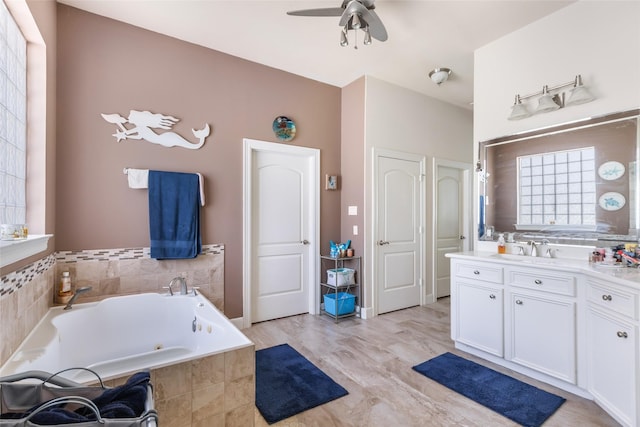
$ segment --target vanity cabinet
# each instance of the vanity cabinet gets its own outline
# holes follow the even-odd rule
[[[494,265],[460,263],[453,261],[452,266],[452,289],[455,288],[455,306],[452,306],[452,339],[476,348],[499,357],[503,357],[503,287],[502,268]]]
[[[556,273],[550,274],[534,268],[508,268],[505,275],[507,288],[506,319],[505,323],[506,359],[562,380],[572,384],[576,384],[576,319],[575,276]]]
[[[587,343],[588,389],[596,401],[622,424],[630,426],[640,425],[638,413],[639,380],[638,376],[639,372],[638,309],[638,293],[595,279],[587,279]]]
[[[457,348],[586,398],[591,398],[623,426],[635,427],[640,425],[640,272],[633,270],[607,270],[574,261],[527,258],[512,261],[500,259],[493,254],[482,253],[477,257],[475,253],[447,254],[451,259],[451,334]]]

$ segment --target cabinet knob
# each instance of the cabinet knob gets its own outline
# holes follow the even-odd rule
[[[612,296],[610,295],[602,295],[602,299],[605,301],[612,301]]]
[[[628,338],[628,336],[627,332],[622,331],[618,331],[617,334],[618,337],[623,338]]]
[[[480,273],[480,271],[476,270],[475,270],[472,272],[476,275],[479,275]]]
[[[310,242],[307,240],[305,239],[300,242],[304,245],[308,245]]]
[[[379,246],[387,245],[390,243],[387,241],[379,240],[377,243]]]
[[[542,284],[542,280],[538,279],[537,278],[534,282],[535,284],[540,285]]]
[[[494,294],[490,294],[489,297],[489,298],[493,300],[494,299],[496,299],[496,296]]]
[[[514,302],[518,305],[523,305],[523,301],[521,300],[517,300]]]

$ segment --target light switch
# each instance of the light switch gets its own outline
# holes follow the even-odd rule
[[[351,216],[356,216],[359,214],[357,213],[358,209],[357,206],[348,206],[348,215]]]
[[[353,227],[353,235],[358,235],[358,227],[359,226],[355,225]]]

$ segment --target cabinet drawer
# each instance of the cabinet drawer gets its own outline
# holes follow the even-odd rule
[[[600,282],[594,282],[589,280],[588,283],[587,297],[590,302],[598,306],[606,308],[631,318],[637,321],[638,316],[637,307],[637,294],[633,292],[627,292]]]
[[[502,267],[493,265],[484,264],[462,263],[456,263],[454,274],[459,277],[470,278],[483,281],[502,284],[503,280],[503,271]]]
[[[533,270],[512,270],[508,272],[508,283],[513,286],[544,291],[569,296],[575,296],[575,281],[574,277],[560,274],[551,274],[548,272],[541,273]]]

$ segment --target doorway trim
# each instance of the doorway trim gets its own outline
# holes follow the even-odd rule
[[[473,236],[472,229],[473,224],[472,197],[472,165],[468,163],[437,158],[433,158],[431,195],[432,193],[431,232],[431,254],[430,291],[427,303],[432,303],[436,301],[437,290],[436,287],[437,239],[437,199],[438,167],[443,166],[458,169],[463,171],[463,190],[461,210],[463,214],[463,231],[466,238],[466,243],[465,250],[473,250]]]
[[[319,305],[317,273],[319,269],[320,210],[320,149],[288,145],[244,138],[243,143],[243,266],[243,309],[242,328],[248,328],[252,326],[251,311],[252,281],[253,249],[253,231],[251,226],[253,215],[252,197],[253,189],[253,153],[260,151],[291,154],[310,158],[309,184],[307,189],[310,201],[308,222],[310,222],[311,243],[309,247],[309,268],[308,279],[309,293],[308,308],[310,314],[316,314]]]

